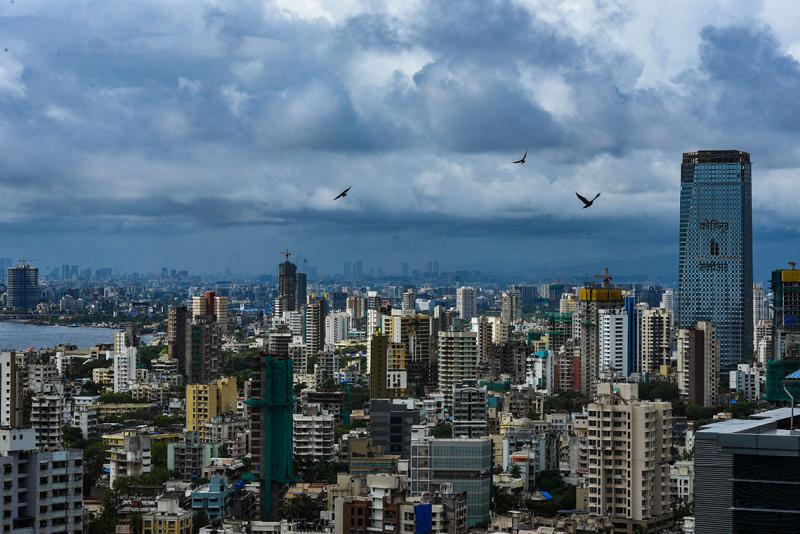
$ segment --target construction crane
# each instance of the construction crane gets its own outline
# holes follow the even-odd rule
[[[286,249],[279,254],[281,254],[285,257],[285,261],[289,262],[289,256],[290,258],[291,254],[288,249]]]
[[[603,280],[603,288],[608,289],[613,278],[609,273],[608,269],[606,266],[603,274],[595,274],[593,278],[598,278]]]

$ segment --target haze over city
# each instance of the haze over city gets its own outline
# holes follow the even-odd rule
[[[165,266],[199,272],[272,273],[277,252],[288,245],[325,273],[341,273],[343,260],[356,260],[397,273],[403,260],[421,269],[426,260],[439,260],[443,270],[474,269],[534,277],[579,276],[607,265],[621,274],[676,279],[680,153],[697,149],[732,148],[753,154],[754,278],[764,280],[797,237],[796,180],[800,159],[797,127],[800,85],[800,6],[783,2],[519,2],[160,2],[18,1],[0,6],[0,154],[3,209],[0,215],[0,256],[42,258],[41,265],[80,264],[111,267],[117,272],[155,272]],[[573,192],[603,193],[591,210],[580,210]],[[346,186],[354,187],[344,203],[330,200]],[[511,165],[527,149],[527,165]]]

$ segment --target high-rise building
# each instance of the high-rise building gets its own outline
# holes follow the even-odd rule
[[[225,377],[208,384],[187,384],[186,389],[186,430],[192,432],[196,431],[200,433],[201,441],[204,437],[205,423],[220,415],[228,413],[237,413],[237,386],[235,378]]]
[[[758,282],[753,284],[753,323],[755,328],[759,321],[768,320],[769,318],[769,302],[768,302],[763,283]]]
[[[790,269],[772,271],[771,285],[774,303],[773,308],[772,336],[773,352],[772,359],[779,360],[785,358],[800,358],[800,272],[792,264]],[[786,345],[791,336],[791,346]]]
[[[673,288],[667,288],[662,295],[661,302],[659,307],[665,309],[669,313],[672,323],[674,323],[675,317],[674,292]]]
[[[625,309],[605,309],[599,311],[598,317],[599,323],[599,376],[601,380],[624,379],[630,374],[628,355],[628,317]]]
[[[151,472],[152,467],[151,446],[150,436],[145,433],[138,432],[134,430],[127,430],[119,433],[103,435],[102,438],[108,449],[108,456],[110,471],[109,480],[112,487],[117,478],[137,476]]]
[[[522,319],[522,311],[521,292],[516,289],[509,289],[509,291],[503,292],[501,300],[501,317],[506,323],[511,324]]]
[[[221,363],[220,359],[221,347],[220,331],[212,316],[203,315],[197,317],[191,325],[190,357],[186,364],[186,383],[206,383],[219,377],[221,372]]]
[[[456,308],[462,321],[469,321],[477,315],[477,292],[475,288],[467,286],[457,288],[456,293]]]
[[[492,477],[492,441],[487,438],[436,439],[428,436],[425,428],[418,426],[412,439],[411,466],[411,495],[418,495],[434,491],[446,484],[454,493],[467,492],[467,526],[472,527],[490,521],[490,500]]]
[[[582,367],[580,375],[582,383],[582,391],[586,394],[592,395],[595,391],[600,369],[600,322],[599,311],[606,309],[618,309],[623,308],[623,298],[622,291],[618,289],[582,288],[579,293],[579,304],[577,312],[573,316],[573,331],[576,331],[580,343],[581,363]]]
[[[307,274],[299,272],[296,273],[295,286],[295,297],[294,310],[303,310],[307,303],[308,298],[307,281]]]
[[[285,354],[260,356],[257,370],[251,380],[251,389],[252,397],[245,401],[250,413],[250,452],[254,472],[260,473],[260,483],[261,515],[262,520],[272,520],[277,517],[278,507],[284,488],[295,479],[293,469],[292,408],[294,400],[293,395],[293,362]]]
[[[715,325],[719,339],[722,369],[731,369],[750,360],[753,346],[753,295],[751,169],[749,153],[733,150],[717,150],[684,153],[681,174],[679,255],[679,320],[681,328],[691,328],[699,321],[711,321]]]
[[[41,291],[38,280],[38,268],[30,265],[21,260],[16,266],[7,268],[7,305],[13,309],[28,310],[35,308],[39,302],[41,297]]]
[[[800,500],[800,486],[797,481],[800,470],[800,442],[797,431],[790,431],[791,408],[781,408],[755,414],[751,419],[719,421],[703,427],[696,432],[694,452],[695,487],[694,506],[695,532],[705,534],[765,532],[777,534],[788,534],[800,531],[800,519],[797,513],[797,504]]]
[[[171,358],[178,362],[178,373],[184,374],[189,359],[191,355],[191,345],[192,335],[190,321],[189,311],[187,307],[183,305],[177,306],[170,306],[168,311],[167,328],[167,335],[168,353]]]
[[[390,398],[387,386],[387,375],[388,365],[387,356],[389,345],[389,337],[384,335],[374,334],[369,337],[369,341],[367,347],[367,372],[369,376],[370,392],[370,398],[375,399],[383,399]]]
[[[641,372],[656,376],[661,370],[669,367],[671,356],[671,320],[669,312],[662,308],[653,308],[642,311],[641,320]]]
[[[479,386],[476,380],[464,380],[453,385],[453,409],[452,434],[454,438],[466,437],[471,439],[488,436],[487,401],[487,392],[485,387]]]
[[[316,462],[325,462],[332,461],[334,457],[335,433],[334,435],[335,420],[334,416],[322,410],[321,406],[317,404],[304,405],[302,412],[293,414],[293,447],[294,461],[300,464],[310,464]]]
[[[30,424],[35,432],[36,448],[41,451],[55,451],[63,448],[63,436],[65,401],[63,391],[63,386],[59,383],[44,383],[39,390],[31,395]]]
[[[350,327],[350,315],[346,312],[330,312],[325,319],[325,345],[334,345],[348,338]]]
[[[276,313],[279,315],[284,312],[296,310],[295,306],[297,302],[297,272],[296,265],[289,261],[290,252],[284,251],[285,261],[279,264],[278,275],[278,289],[279,293],[276,302]]]
[[[0,387],[0,427],[5,428],[17,428],[22,426],[23,420],[23,401],[24,395],[23,380],[15,352],[0,352]]]
[[[114,377],[113,388],[115,393],[124,393],[129,391],[131,385],[136,382],[137,356],[137,349],[134,347],[125,347],[119,352],[113,353],[113,367]]]
[[[81,450],[36,451],[33,429],[9,429],[0,429],[0,469],[3,473],[4,483],[0,489],[0,498],[4,504],[4,512],[0,518],[0,531],[27,534],[54,534],[59,533],[80,534],[84,531],[83,512],[83,458]]]
[[[672,524],[672,501],[669,468],[672,428],[670,403],[643,401],[638,399],[638,384],[622,383],[598,383],[596,401],[588,405],[588,421],[589,435],[586,448],[589,471],[585,479],[588,495],[588,506],[591,514],[610,517],[616,533],[634,532],[637,527],[647,532],[668,529]]]
[[[717,406],[719,384],[720,362],[720,342],[717,337],[714,325],[707,321],[699,321],[694,328],[680,329],[678,333],[678,356],[677,369],[679,390],[683,395],[687,396],[690,403],[706,406]]]
[[[416,310],[416,292],[414,288],[410,288],[403,292],[402,299],[402,310]]]
[[[432,356],[433,347],[431,340],[431,317],[416,314],[414,310],[399,310],[393,309],[390,315],[383,315],[381,319],[383,334],[388,336],[391,343],[400,344],[405,347],[407,376],[409,387],[421,392],[425,387],[435,387],[437,372]]]
[[[304,341],[312,355],[316,356],[317,353],[325,348],[325,339],[326,335],[325,324],[326,312],[327,308],[325,299],[313,299],[306,305],[305,322],[305,337]]]
[[[439,331],[438,344],[439,368],[438,377],[439,391],[444,394],[446,406],[453,407],[453,386],[463,380],[477,380],[478,363],[477,334],[473,332]]]
[[[422,423],[421,406],[415,405],[415,399],[371,399],[370,404],[370,434],[375,444],[381,447],[386,454],[398,455],[402,458],[406,459],[410,458],[412,426]]]

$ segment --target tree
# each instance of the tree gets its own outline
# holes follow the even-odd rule
[[[510,476],[514,478],[521,478],[521,471],[519,466],[515,464],[513,464],[509,472]]]
[[[452,438],[452,425],[445,423],[440,423],[435,426],[432,432],[432,436],[435,438]]]
[[[280,510],[281,517],[290,521],[297,521],[311,523],[319,521],[322,508],[321,504],[318,500],[313,498],[306,494],[302,494],[286,500],[282,503]]]
[[[193,527],[193,534],[197,534],[201,528],[207,526],[209,522],[208,516],[204,510],[200,510],[195,512],[194,511],[192,523]]]
[[[167,470],[168,443],[161,441],[154,441],[151,445],[151,458],[152,466],[156,468],[161,468]]]
[[[89,496],[92,489],[101,475],[103,470],[103,466],[106,460],[107,450],[106,446],[100,438],[93,438],[88,440],[83,448],[83,468],[84,470],[83,483],[84,496]]]
[[[63,429],[63,444],[65,448],[82,449],[86,446],[86,442],[80,429],[66,424]]]
[[[100,403],[116,404],[123,403],[129,403],[133,402],[132,396],[128,393],[122,393],[106,392],[100,395]]]
[[[589,398],[578,392],[566,392],[544,398],[544,410],[549,413],[556,412],[565,412],[569,413],[581,411],[589,402]]]
[[[347,409],[355,410],[364,408],[370,399],[369,387],[351,387],[349,394]]]
[[[642,400],[646,400],[653,401],[657,399],[668,402],[673,403],[680,400],[680,393],[677,384],[663,381],[651,381],[653,382],[639,384],[639,398]]]

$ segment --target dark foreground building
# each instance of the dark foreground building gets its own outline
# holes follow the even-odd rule
[[[730,420],[707,425],[697,432],[695,438],[695,484],[694,511],[696,532],[705,534],[756,533],[786,534],[800,532],[800,512],[797,507],[800,502],[800,431],[789,431],[791,408],[781,408],[757,414],[746,420]],[[795,427],[800,423],[800,408],[795,413]]]

